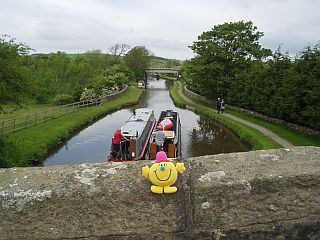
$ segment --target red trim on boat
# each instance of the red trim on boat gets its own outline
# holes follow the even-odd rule
[[[150,139],[150,137],[156,125],[156,122],[158,121],[154,120],[153,125],[150,129],[149,135],[148,135],[147,139],[148,139],[145,144],[143,148],[142,153],[139,157],[138,160],[141,160],[144,154],[145,149]],[[118,159],[111,159],[112,162],[121,162],[134,161],[136,160],[122,159],[124,160]]]

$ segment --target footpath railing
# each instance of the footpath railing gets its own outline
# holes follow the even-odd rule
[[[8,133],[17,131],[49,120],[55,118],[77,111],[85,107],[90,107],[99,105],[109,100],[115,99],[123,94],[127,91],[128,87],[126,84],[123,89],[117,93],[110,95],[105,95],[98,98],[97,99],[81,101],[59,106],[42,111],[19,117],[3,120],[0,121],[0,135]]]

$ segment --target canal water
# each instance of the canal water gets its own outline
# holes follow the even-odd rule
[[[196,156],[209,155],[221,153],[225,153],[247,151],[251,150],[250,146],[245,144],[229,129],[222,124],[201,116],[197,115],[191,111],[175,107],[169,95],[169,82],[162,80],[151,79],[149,82],[148,88],[142,97],[138,105],[131,108],[123,109],[108,115],[82,130],[77,134],[67,141],[58,149],[54,150],[52,154],[44,161],[44,166],[56,165],[105,162],[111,145],[111,141],[114,131],[122,126],[127,119],[132,115],[134,109],[144,107],[153,109],[157,118],[162,110],[172,109],[179,112],[181,123],[182,145],[181,143],[182,153],[182,157],[186,158]]]

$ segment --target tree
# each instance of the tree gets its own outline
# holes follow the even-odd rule
[[[130,50],[130,46],[126,44],[115,44],[115,45],[109,48],[109,50],[110,54],[117,58],[118,58],[124,55]]]
[[[91,66],[95,67],[96,68],[104,69],[108,63],[108,58],[106,54],[103,54],[101,50],[100,49],[96,49],[94,50],[90,50],[85,53],[85,56],[88,60]]]
[[[242,71],[248,67],[252,61],[259,61],[272,54],[271,50],[262,48],[258,41],[263,35],[263,33],[258,31],[251,21],[247,22],[241,21],[238,22],[225,23],[221,25],[217,25],[210,31],[204,32],[198,37],[198,41],[194,42],[190,48],[198,55],[190,62],[195,62],[195,66],[198,66],[202,73],[198,78],[201,78],[204,85],[206,85],[201,87],[206,90],[208,86],[212,87],[216,97],[221,94],[225,96],[228,94],[228,90],[235,74]]]
[[[298,118],[298,122],[306,124],[315,128],[319,130],[320,128],[320,64],[320,44],[316,44],[316,45],[312,47],[310,46],[306,47],[301,53],[298,59],[297,58],[294,65],[294,69],[299,77],[295,84],[299,90],[299,102],[296,102],[296,105],[298,105],[301,111]]]
[[[124,58],[125,63],[128,68],[133,72],[136,79],[142,78],[144,74],[144,71],[149,68],[151,61],[151,53],[148,49],[143,46],[136,46],[127,53]]]
[[[0,103],[11,102],[9,101],[19,104],[23,96],[27,94],[29,87],[28,83],[23,71],[22,60],[21,55],[27,55],[31,49],[30,47],[22,43],[16,43],[14,39],[7,35],[2,35],[4,36],[0,36]]]

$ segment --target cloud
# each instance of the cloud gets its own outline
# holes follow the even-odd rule
[[[320,27],[320,17],[318,13],[320,6],[320,1],[316,0],[266,0],[201,0],[197,1],[189,0],[138,0],[134,1],[130,0],[33,0],[26,1],[20,0],[0,0],[0,7],[1,11],[0,18],[0,33],[16,37],[18,41],[25,42],[39,52],[50,52],[54,51],[79,52],[91,49],[99,49],[105,51],[116,43],[126,43],[132,46],[139,45],[144,45],[156,55],[173,58],[184,59],[192,57],[193,53],[187,46],[193,43],[203,31],[208,31],[215,25],[230,21],[251,20],[259,29],[265,33],[265,37],[261,41],[264,47],[275,49],[282,42],[285,49],[293,53],[301,50],[307,43],[316,43],[319,39]]]

